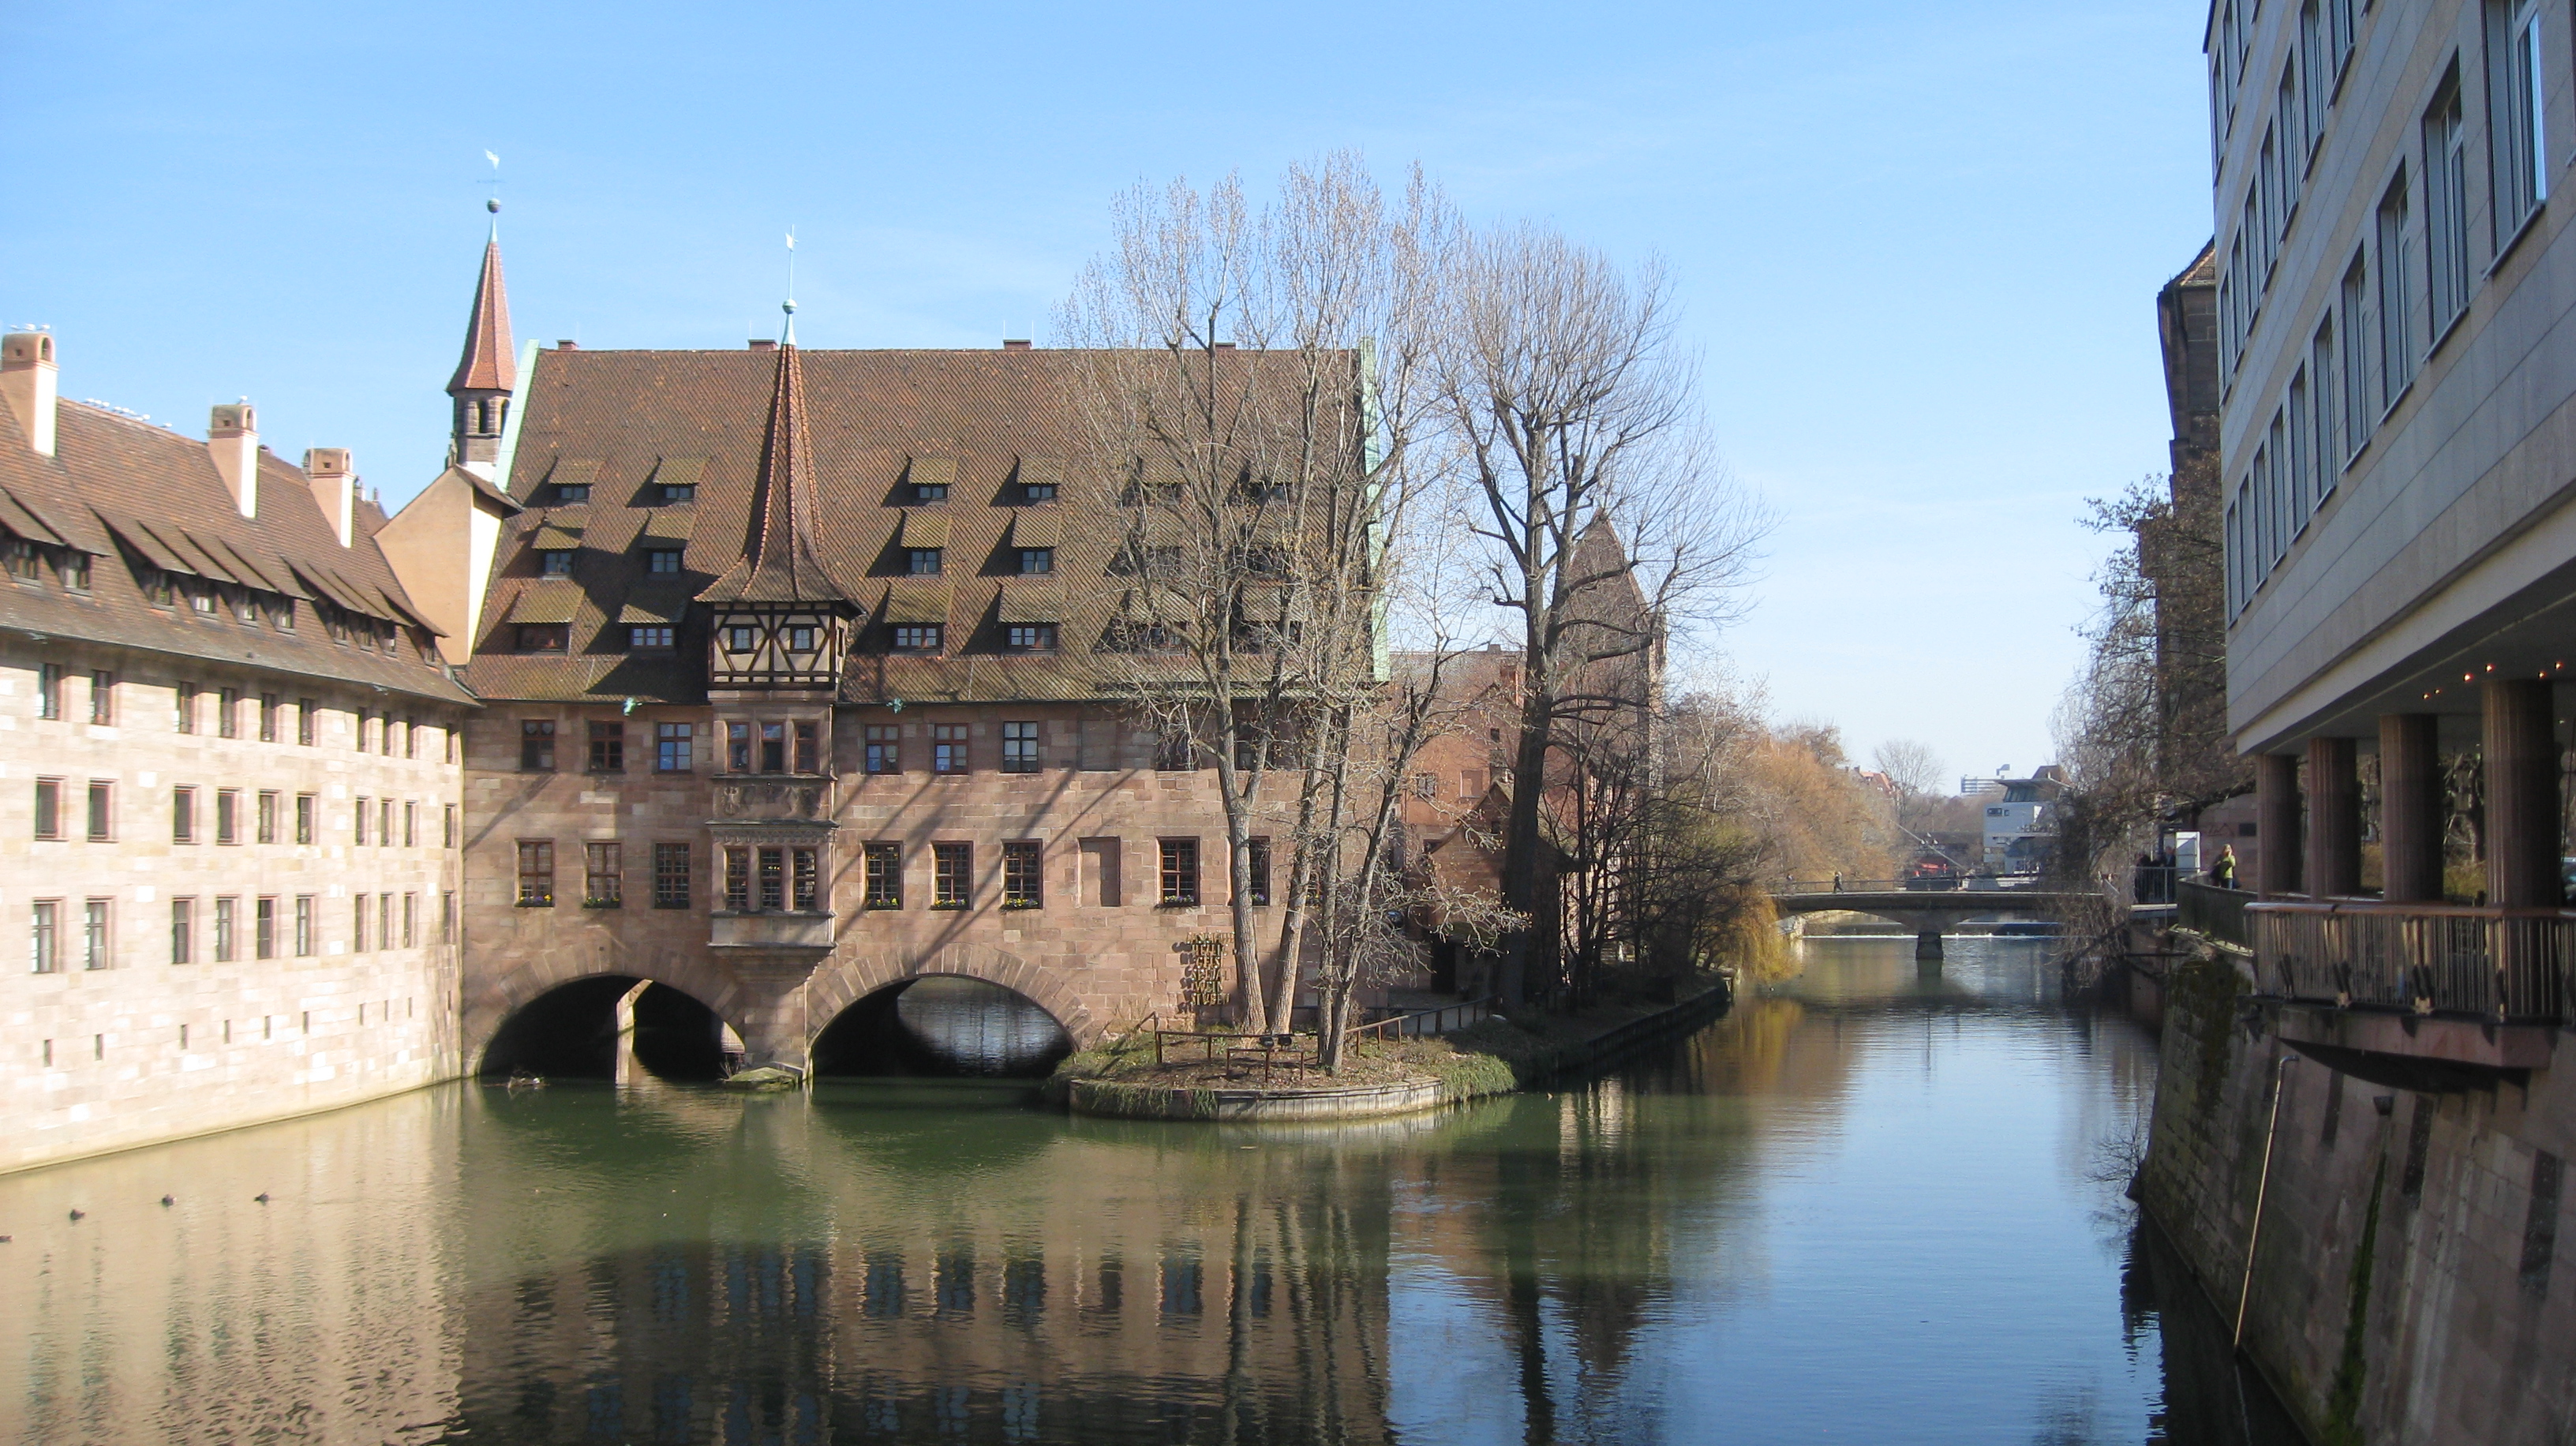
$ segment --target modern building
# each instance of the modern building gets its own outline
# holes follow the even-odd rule
[[[2048,846],[2056,834],[2052,808],[2066,786],[2062,767],[2044,764],[2028,778],[1997,778],[2000,795],[1989,795],[1982,806],[1981,863],[1986,870],[2002,874],[2033,874],[2046,866]]]
[[[2212,1291],[2240,1313],[2244,1347],[2321,1439],[2535,1441],[2561,1440],[2576,1416],[2563,1361],[2576,1310],[2554,1247],[2575,1229],[2561,1184],[2576,1096],[2555,1068],[2576,919],[2562,908],[2560,783],[2576,601],[2576,214],[2565,194],[2576,149],[2576,62],[2567,7],[2522,0],[2214,0],[2209,17],[2217,260],[2218,475],[2225,503],[2226,714],[2236,745],[2256,766],[2259,900],[2245,913],[2250,995],[2183,999],[2204,1032],[2169,1029],[2145,1199]],[[2451,781],[2475,788],[2479,878],[2444,880]],[[2365,889],[2365,827],[2380,845],[2380,887]],[[2375,754],[2369,797],[2358,764]]]
[[[296,468],[262,448],[251,403],[217,405],[203,440],[59,394],[57,337],[27,331],[0,338],[0,879],[0,904],[26,965],[0,973],[0,1079],[7,1119],[0,1169],[213,1130],[387,1094],[454,1074],[461,890],[461,729],[473,702],[439,660],[436,637],[376,543],[384,515],[360,495],[347,451],[317,448]]]
[[[1153,1013],[1186,1018],[1231,990],[1225,836],[1212,774],[1136,722],[1097,664],[1127,588],[1119,481],[1075,468],[1080,422],[1065,402],[1084,354],[1045,350],[804,352],[788,337],[735,351],[588,351],[566,342],[507,367],[506,305],[491,252],[455,384],[455,464],[432,491],[448,516],[491,519],[488,563],[477,530],[423,525],[431,544],[403,552],[405,581],[422,597],[462,596],[480,582],[463,677],[484,705],[465,738],[466,928],[475,945],[463,983],[463,1045],[468,1069],[521,1007],[582,980],[654,981],[709,1007],[748,1060],[805,1067],[815,1041],[850,1005],[926,974],[969,976],[1011,989],[1044,1007],[1078,1044]],[[1260,929],[1277,930],[1267,835],[1256,838],[1250,884]]]

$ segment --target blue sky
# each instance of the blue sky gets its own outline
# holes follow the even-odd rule
[[[1776,714],[1840,723],[1858,756],[1889,736],[1926,739],[1961,773],[2045,761],[2048,713],[2075,666],[2101,542],[2077,525],[2083,502],[2164,467],[2166,433],[2151,298],[2210,232],[2198,8],[2128,1],[1851,4],[1306,5],[1294,12],[1214,6],[170,5],[19,3],[0,12],[12,134],[8,223],[0,228],[0,324],[48,323],[60,337],[66,395],[107,400],[200,434],[208,405],[248,394],[276,451],[345,444],[390,504],[410,495],[440,464],[446,399],[483,230],[487,147],[504,158],[503,235],[518,336],[604,347],[726,347],[774,330],[783,229],[799,229],[799,338],[810,346],[983,346],[1035,332],[1104,233],[1109,196],[1138,180],[1242,172],[1256,187],[1289,161],[1357,146],[1389,177],[1419,159],[1474,217],[1545,219],[1621,258],[1663,254],[1677,280],[1720,448],[1780,516],[1751,617],[1721,640],[1732,670],[1766,684]]]

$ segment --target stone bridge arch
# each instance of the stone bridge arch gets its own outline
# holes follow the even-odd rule
[[[909,961],[873,952],[836,955],[819,966],[805,988],[808,1017],[806,1047],[850,1005],[891,985],[941,975],[974,979],[1012,990],[1046,1011],[1065,1031],[1077,1050],[1096,1044],[1103,1029],[1060,974],[997,948],[967,941],[944,945]]]
[[[480,1074],[487,1049],[507,1021],[524,1006],[561,987],[587,978],[626,977],[669,986],[696,999],[742,1037],[753,1000],[733,976],[702,954],[675,949],[630,951],[608,941],[550,949],[540,954],[515,959],[511,967],[495,975],[479,976],[468,970],[462,1014],[461,1051],[467,1077]]]

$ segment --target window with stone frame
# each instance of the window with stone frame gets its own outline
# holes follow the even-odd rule
[[[766,912],[784,911],[787,902],[786,883],[787,874],[786,849],[782,846],[764,846],[757,849],[757,899],[759,909]]]
[[[33,834],[36,839],[53,840],[62,838],[61,815],[61,799],[63,780],[40,777],[34,781],[33,818]]]
[[[238,897],[222,896],[214,900],[213,956],[214,962],[234,962],[238,957]]]
[[[192,786],[177,786],[172,791],[172,843],[177,844],[194,844],[197,840],[196,817],[197,789]]]
[[[294,842],[299,845],[311,845],[314,841],[318,804],[317,795],[307,793],[296,795],[295,806]]]
[[[241,843],[241,789],[218,789],[216,796],[216,842],[220,845],[235,845]]]
[[[902,905],[902,881],[901,844],[888,841],[863,844],[864,903],[868,909],[900,909]]]
[[[961,774],[968,771],[968,726],[963,724],[933,724],[932,728],[933,746],[933,772],[940,774]]]
[[[694,724],[665,722],[655,724],[655,771],[663,773],[685,773],[693,770]]]
[[[555,739],[557,723],[550,719],[522,719],[521,731],[520,772],[553,772],[556,767]]]
[[[1007,773],[1035,773],[1041,770],[1039,723],[1035,721],[1007,721],[1002,724],[1001,753],[1001,771]]]
[[[934,890],[933,909],[963,909],[969,906],[972,892],[972,844],[963,842],[939,842],[933,844]]]
[[[1271,869],[1272,863],[1271,840],[1267,837],[1252,837],[1247,840],[1246,876],[1248,901],[1256,907],[1271,905]]]
[[[892,774],[901,773],[900,725],[866,725],[863,770],[869,774]]]
[[[724,908],[735,913],[750,912],[752,899],[751,850],[748,846],[727,846],[722,851]]]
[[[584,907],[589,908],[622,908],[622,845],[615,841],[587,841],[585,845],[585,876]]]
[[[1200,903],[1199,841],[1194,838],[1160,840],[1160,902],[1166,906],[1190,906]]]
[[[822,772],[819,723],[810,720],[793,722],[791,726],[792,766],[794,772],[801,775],[814,775]]]
[[[31,936],[33,973],[54,973],[60,970],[59,938],[62,904],[61,900],[36,900],[32,902]]]
[[[665,909],[689,909],[692,905],[692,874],[691,845],[686,842],[657,842],[654,846],[654,907]]]
[[[588,772],[595,774],[615,774],[625,772],[624,755],[625,730],[622,723],[595,721],[588,722]]]
[[[789,851],[791,908],[801,912],[815,912],[820,909],[819,868],[819,851],[813,848],[794,848]]]
[[[239,712],[242,695],[239,689],[226,687],[219,690],[218,701],[218,736],[227,739],[234,739],[240,736]]]
[[[554,877],[555,873],[554,844],[551,840],[519,840],[517,844],[517,906],[554,908],[555,902]]]
[[[1002,844],[1002,907],[1006,909],[1036,909],[1043,905],[1042,846],[1037,840],[1008,840]]]
[[[91,674],[90,701],[90,723],[99,726],[112,726],[116,720],[115,702],[117,678],[115,672],[95,669]]]
[[[274,693],[262,693],[257,699],[257,740],[266,743],[273,743],[279,741],[279,722],[282,705],[281,695]]]
[[[86,838],[92,842],[108,842],[114,839],[114,785],[109,781],[93,780],[88,785],[87,796]]]
[[[280,794],[272,790],[261,790],[255,798],[255,840],[261,844],[274,844],[278,842],[280,815]]]
[[[317,700],[305,696],[297,701],[297,741],[300,746],[310,747],[318,746],[320,706]]]

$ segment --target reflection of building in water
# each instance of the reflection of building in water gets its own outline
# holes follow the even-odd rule
[[[556,1206],[496,1212],[469,1223],[471,1260],[490,1262],[462,1300],[462,1425],[481,1440],[934,1439],[1045,1441],[1385,1439],[1387,1199],[1376,1172],[1349,1173],[1334,1152],[1128,1127],[1071,1133],[1055,1118],[1010,1113],[961,1132],[946,1109],[918,1128],[899,1110],[772,1109],[674,1090],[618,1107],[617,1131],[646,1148]],[[600,1133],[586,1100],[496,1101],[468,1129],[512,1137],[489,1151],[488,1198],[516,1202],[535,1189],[564,1190],[562,1150]],[[708,1199],[764,1202],[757,1220],[709,1220]]]
[[[434,1223],[454,1180],[438,1164],[456,1157],[457,1098],[445,1092],[417,1092],[371,1106],[0,1179],[0,1222],[14,1234],[0,1278],[0,1315],[13,1339],[0,1358],[0,1418],[11,1441],[153,1446],[176,1441],[410,1441],[453,1410],[457,1377],[450,1317],[439,1306],[453,1262]]]

